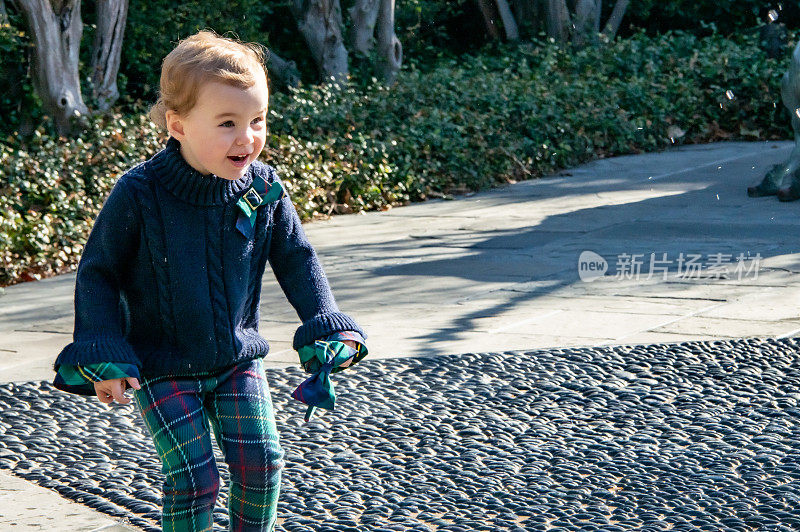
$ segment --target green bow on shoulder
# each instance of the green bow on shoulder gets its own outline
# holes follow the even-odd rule
[[[257,208],[263,205],[279,200],[286,194],[284,189],[280,182],[276,181],[268,182],[263,178],[259,176],[255,178],[251,187],[237,202],[240,211],[237,220],[236,227],[246,238],[252,238],[257,214]]]

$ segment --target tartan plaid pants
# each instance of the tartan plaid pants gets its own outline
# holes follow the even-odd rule
[[[279,442],[274,412],[263,363],[261,358],[235,365],[215,374],[192,377],[174,377],[142,378],[141,390],[134,390],[134,398],[160,458],[165,479],[163,489],[162,527],[164,532],[211,531],[213,527],[213,511],[220,487],[220,478],[210,440],[209,422],[230,471],[228,506],[230,531],[274,531],[284,454]]]

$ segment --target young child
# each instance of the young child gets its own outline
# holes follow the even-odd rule
[[[212,530],[214,508],[219,489],[219,475],[211,446],[209,423],[230,470],[229,511],[230,531],[273,531],[284,455],[280,443],[262,359],[270,348],[259,332],[261,282],[267,261],[302,322],[294,336],[293,347],[304,354],[303,368],[329,373],[356,363],[367,354],[363,332],[351,317],[339,311],[315,251],[306,238],[298,216],[273,167],[256,160],[265,145],[268,87],[261,48],[204,31],[183,40],[163,60],[159,99],[150,116],[171,135],[162,151],[120,176],[97,217],[81,257],[76,278],[74,339],[55,360],[55,386],[62,391],[97,396],[102,403],[130,403],[124,392],[129,386],[159,455],[164,473],[162,524],[164,532]],[[307,398],[316,381],[292,396],[314,406]],[[317,346],[318,362],[307,357]]]

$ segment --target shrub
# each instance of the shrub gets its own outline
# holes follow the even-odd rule
[[[0,17],[0,76],[0,116],[4,117],[0,128],[0,137],[6,132],[19,130],[22,121],[21,110],[34,110],[28,118],[33,121],[39,120],[41,116],[37,98],[34,93],[31,81],[26,72],[29,55],[29,38],[21,29],[21,16],[11,13],[8,19],[4,20]]]
[[[668,2],[660,2],[653,0],[632,0],[626,12],[623,27],[644,28],[651,34],[663,33],[670,30],[682,30],[689,31],[697,35],[706,35],[712,31],[709,25],[713,24],[717,31],[725,36],[745,32],[768,22],[768,12],[773,11],[779,15],[778,20],[787,24],[789,28],[797,28],[800,23],[800,7],[797,2],[765,2],[761,0],[674,0]],[[604,8],[609,12],[614,2],[609,2]]]
[[[157,94],[162,60],[180,40],[204,29],[212,29],[220,34],[232,35],[246,42],[254,41],[272,46],[273,37],[272,30],[278,27],[278,20],[292,20],[285,2],[268,2],[257,0],[237,0],[221,3],[206,2],[197,0],[178,2],[167,0],[130,0],[120,72],[124,86],[121,90],[129,101],[139,99],[145,101],[155,100]]]
[[[127,122],[135,118],[115,116],[94,119],[82,138],[70,140],[45,136],[42,128],[37,129],[26,147],[0,144],[0,267],[0,281],[26,280],[69,270],[76,265],[92,223],[116,180],[123,171],[148,155],[154,154],[159,144],[158,136],[150,124],[141,117],[135,122]]]
[[[728,139],[758,140],[791,138],[791,126],[779,96],[780,78],[788,65],[788,59],[768,59],[750,36],[737,43],[715,34],[703,39],[680,31],[652,38],[640,33],[602,48],[571,53],[548,42],[491,48],[489,53],[444,60],[432,72],[401,71],[397,85],[389,89],[378,83],[352,84],[339,91],[328,85],[302,88],[271,96],[268,145],[264,157],[282,176],[303,219],[335,213],[389,208],[393,205],[544,175],[600,157],[664,149],[670,145]],[[117,177],[132,165],[153,155],[163,144],[163,139],[139,108],[133,116],[97,117],[81,139],[51,139],[40,130],[27,146],[14,136],[0,146],[0,285],[74,268],[93,220]]]

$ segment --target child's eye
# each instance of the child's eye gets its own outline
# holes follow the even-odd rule
[[[234,122],[229,120],[219,125],[222,127],[227,127],[234,126]],[[255,122],[259,122],[264,121],[264,117],[257,117],[252,121]]]

